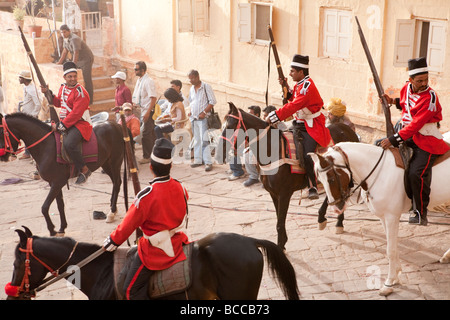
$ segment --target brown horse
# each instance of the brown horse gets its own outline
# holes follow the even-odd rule
[[[222,138],[216,152],[216,159],[221,163],[226,162],[228,153],[231,147],[237,149],[240,142],[244,141],[245,136],[249,137],[249,146],[256,158],[259,165],[264,166],[269,165],[282,158],[281,154],[286,154],[286,146],[283,150],[283,144],[280,139],[284,139],[279,129],[270,126],[263,120],[237,108],[233,103],[229,102],[229,110],[225,128],[222,134]],[[260,175],[264,187],[269,193],[275,206],[277,217],[277,222],[278,244],[283,250],[288,239],[285,227],[285,223],[291,197],[294,192],[303,189],[307,187],[307,178],[305,174],[292,173],[290,164],[283,164],[268,174]],[[334,142],[349,141],[358,142],[359,138],[354,131],[344,124],[333,124],[328,127],[331,135]],[[325,216],[328,204],[326,197],[319,211],[318,223],[323,227],[327,220]],[[343,227],[344,215],[339,215],[337,222],[336,227]]]
[[[281,249],[275,244],[266,240],[260,240],[231,233],[216,233],[207,236],[193,243],[191,255],[192,276],[191,285],[187,291],[163,298],[168,300],[180,299],[203,300],[210,299],[233,300],[252,300],[257,298],[263,273],[264,261],[263,255],[259,249],[263,250],[267,258],[270,272],[275,278],[286,297],[291,300],[299,300],[295,270]],[[24,227],[25,231],[17,230],[20,240],[16,248],[12,281],[5,288],[8,299],[31,299],[51,277],[47,280],[45,276],[50,272],[54,274],[63,274],[71,265],[74,270],[74,266],[102,248],[97,245],[77,242],[71,238],[45,238],[33,236],[28,228]],[[67,280],[75,280],[75,284],[89,299],[100,300],[113,300],[118,298],[115,288],[114,271],[114,253],[105,252],[80,269],[78,274],[72,276]]]

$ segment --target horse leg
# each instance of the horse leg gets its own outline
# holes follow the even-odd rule
[[[292,193],[291,194],[285,195],[279,195],[278,201],[277,214],[277,227],[276,227],[278,234],[278,246],[283,250],[285,250],[285,243],[286,245],[288,239],[285,225],[286,221],[287,212],[289,207],[289,204]]]
[[[318,212],[318,216],[319,230],[324,230],[327,224],[327,220],[325,216],[327,211],[328,205],[328,199],[326,196],[325,199]]]
[[[67,227],[67,223],[65,213],[65,207],[63,197],[63,195],[62,188],[58,194],[57,193],[56,199],[58,210],[60,214],[60,229],[57,233],[56,235],[59,237],[63,237],[65,234],[65,230]]]
[[[338,234],[342,234],[344,231],[343,220],[344,222],[344,212],[342,212],[342,213],[338,215],[337,220],[335,227],[336,228],[335,233]]]
[[[51,185],[50,191],[44,203],[41,208],[41,211],[45,219],[47,226],[48,229],[50,233],[50,236],[55,236],[56,234],[55,227],[51,220],[50,216],[49,215],[49,210],[50,206],[53,201],[57,196],[60,191],[61,193],[62,186],[58,186],[53,183],[49,185]]]
[[[393,292],[393,285],[399,283],[399,279],[398,276],[401,271],[401,267],[398,252],[398,240],[399,218],[398,216],[388,215],[388,217],[385,213],[384,219],[384,223],[387,240],[387,255],[389,262],[389,269],[387,278],[383,286],[380,290],[379,294],[383,296],[387,296]]]
[[[114,166],[114,168],[118,168],[115,170],[112,165],[108,164],[106,166],[106,164],[102,167],[105,172],[110,178],[113,184],[112,193],[110,200],[110,210],[107,216],[106,222],[109,223],[113,222],[117,213],[117,201],[120,190],[121,183],[122,183],[120,175],[120,170],[121,164]],[[128,182],[123,182],[126,183]]]
[[[450,249],[448,250],[447,251],[439,261],[444,264],[445,263],[450,263]]]

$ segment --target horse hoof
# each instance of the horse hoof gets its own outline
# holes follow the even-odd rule
[[[344,232],[344,227],[336,227],[335,232],[335,234],[343,234]]]
[[[324,230],[325,229],[327,225],[327,221],[325,221],[320,223],[319,224],[319,230]]]
[[[116,213],[114,212],[109,212],[107,215],[106,223],[110,223],[114,222]]]
[[[390,287],[383,285],[384,286],[380,289],[379,294],[381,296],[386,296],[390,295],[394,291],[393,287]]]
[[[446,264],[450,263],[450,257],[449,257],[443,256],[445,257],[443,257],[438,261],[442,264]]]

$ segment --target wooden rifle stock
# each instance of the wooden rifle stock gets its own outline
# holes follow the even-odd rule
[[[128,166],[132,179],[135,195],[137,195],[141,190],[140,184],[137,171],[135,164],[136,163],[134,154],[132,148],[131,141],[132,137],[129,136],[128,132],[128,128],[126,124],[126,119],[123,110],[121,110],[120,113],[122,131],[124,139],[126,152],[126,159]],[[136,233],[136,240],[143,235],[141,230],[137,228]],[[127,181],[123,181],[123,183],[127,183]]]
[[[270,25],[268,25],[268,29],[270,40],[270,44],[272,48],[273,51],[276,64],[278,73],[280,79],[283,79],[282,87],[283,93],[283,105],[287,103],[288,99],[289,87],[284,75],[281,65],[278,53],[273,34],[272,30]]]
[[[386,129],[387,137],[391,137],[394,133],[394,129],[392,124],[390,111],[389,106],[384,96],[384,92],[376,67],[374,63],[369,49],[363,32],[361,26],[357,17],[355,15],[355,19],[357,23],[359,36],[371,70],[376,88],[378,93],[378,95],[381,101],[385,117],[386,125]]]
[[[41,86],[46,87],[47,87],[47,85],[40,70],[36,60],[31,50],[23,32],[20,26],[19,25],[19,29],[24,46],[27,54],[34,68],[39,81]],[[53,95],[50,91],[49,89],[45,94],[45,96],[49,104],[50,116],[51,120],[56,123],[59,122],[59,117],[56,112],[56,111],[53,106]]]

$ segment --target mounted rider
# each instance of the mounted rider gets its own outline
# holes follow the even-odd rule
[[[436,92],[428,86],[428,69],[426,59],[422,58],[408,60],[409,80],[401,89],[399,98],[393,99],[386,95],[387,102],[391,104],[395,103],[396,107],[402,111],[402,128],[392,136],[385,139],[380,144],[385,150],[391,146],[397,147],[403,143],[412,148],[413,152],[409,167],[405,173],[405,179],[406,193],[412,201],[412,213],[409,219],[409,224],[427,225],[427,207],[429,203],[430,188],[432,176],[432,166],[437,157],[447,152],[450,148],[445,142],[442,135],[439,131],[439,123],[442,119],[442,109]]]
[[[92,124],[89,112],[89,107],[90,99],[89,95],[84,87],[78,83],[77,75],[78,76],[76,63],[70,62],[66,62],[63,66],[65,83],[61,85],[57,96],[53,96],[53,106],[61,108],[59,116],[59,122],[52,125],[52,129],[64,135],[64,148],[78,170],[79,174],[75,184],[81,184],[85,182],[92,173],[86,165],[83,158],[80,145],[83,140],[89,141],[92,133]],[[41,91],[45,93],[49,90],[48,87],[41,87]]]
[[[318,146],[327,147],[332,139],[329,131],[325,125],[326,119],[321,110],[324,104],[319,92],[309,74],[309,57],[296,54],[293,58],[291,65],[290,74],[293,80],[297,82],[293,90],[290,90],[289,102],[280,109],[270,112],[266,120],[269,124],[275,124],[286,119],[291,116],[294,116],[293,125],[294,140],[296,147],[298,160],[304,158],[305,168],[309,183],[309,199],[318,199],[317,184],[316,177],[314,171],[314,164],[311,157],[306,154],[310,152],[315,152]],[[281,83],[286,79],[278,79]]]
[[[166,269],[177,263],[186,259],[182,245],[188,243],[188,238],[184,232],[180,231],[186,224],[187,218],[187,192],[181,183],[170,177],[172,159],[172,153],[174,145],[164,137],[156,140],[150,159],[150,169],[156,176],[147,187],[139,192],[121,224],[105,240],[103,246],[106,251],[113,251],[119,246],[139,227],[143,232],[144,236],[139,239],[138,246],[138,254],[132,263],[125,280],[123,289],[127,300],[142,299],[149,299],[148,292],[149,279],[154,271]]]

